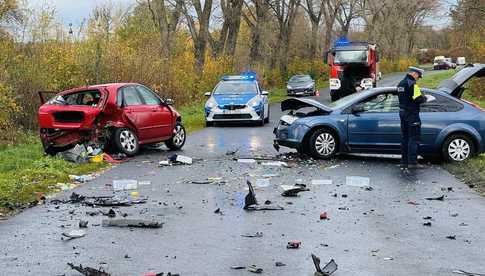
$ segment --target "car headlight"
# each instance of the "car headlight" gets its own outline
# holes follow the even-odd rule
[[[340,89],[341,85],[341,83],[339,79],[335,78],[331,78],[330,77],[329,82],[330,89],[335,90],[336,90]]]
[[[366,78],[362,79],[360,86],[365,89],[369,89],[373,87],[373,82],[371,78]]]
[[[291,89],[293,88],[289,85],[287,85],[287,89]]]
[[[308,85],[307,84],[306,88],[312,88],[314,84],[312,83]]]
[[[205,107],[210,109],[214,108],[218,105],[214,98],[212,97],[208,99],[205,105]]]
[[[262,102],[261,101],[259,98],[260,97],[255,96],[257,97],[254,97],[246,104],[251,107],[256,107],[260,106]]]

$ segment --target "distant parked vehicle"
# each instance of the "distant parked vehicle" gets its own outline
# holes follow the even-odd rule
[[[466,61],[465,57],[458,57],[457,60],[456,64],[458,65],[456,66],[461,68],[465,66],[466,65]]]
[[[456,65],[457,64],[446,61],[444,61],[434,65],[433,68],[435,70],[444,70],[455,69],[456,67]]]
[[[316,94],[315,85],[315,81],[308,75],[293,75],[289,80],[287,84],[287,92],[288,96],[313,96]]]

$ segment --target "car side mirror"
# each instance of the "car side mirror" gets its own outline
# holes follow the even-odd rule
[[[269,92],[267,91],[262,91],[261,95],[265,95],[265,96],[269,95]]]
[[[357,114],[365,111],[364,106],[363,106],[359,104],[357,105],[352,106],[351,111],[352,114]]]
[[[211,96],[211,92],[207,92],[203,94],[205,95],[203,96],[210,97]]]
[[[165,104],[170,105],[174,105],[174,100],[170,98],[165,99]]]

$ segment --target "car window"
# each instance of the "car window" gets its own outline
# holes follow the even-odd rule
[[[136,86],[136,88],[140,94],[140,95],[142,99],[146,105],[159,105],[161,104],[161,100],[151,91],[147,88],[143,86]]]
[[[429,102],[427,102],[421,105],[421,112],[455,112],[459,111],[463,109],[463,105],[453,100],[441,95],[433,94],[433,95],[436,99],[436,100]]]
[[[92,90],[88,91],[82,91],[65,95],[63,95],[64,100],[67,105],[83,105],[96,107],[98,105],[101,98],[101,93],[97,90]]]
[[[134,86],[128,86],[122,88],[123,100],[123,104],[126,106],[142,105],[143,104],[142,101],[139,96],[137,91]]]
[[[382,93],[369,98],[359,104],[363,106],[364,112],[369,113],[378,113],[395,112],[399,112],[399,102],[397,94],[389,93]]]
[[[258,92],[257,87],[255,82],[251,81],[223,81],[219,83],[215,89],[213,94],[216,95],[226,94],[229,95],[240,95],[257,94]]]

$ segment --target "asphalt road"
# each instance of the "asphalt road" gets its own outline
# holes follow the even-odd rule
[[[263,275],[313,275],[314,269],[310,254],[313,253],[322,258],[322,263],[334,258],[339,267],[335,275],[454,275],[453,270],[460,269],[485,274],[485,238],[483,234],[485,227],[485,200],[438,166],[429,166],[413,175],[401,175],[396,159],[342,156],[332,161],[299,161],[291,168],[238,163],[225,153],[229,150],[240,149],[236,156],[275,155],[272,145],[272,129],[280,114],[278,104],[271,108],[271,123],[263,127],[250,126],[238,127],[230,126],[205,128],[190,135],[182,154],[199,159],[189,166],[157,167],[158,161],[166,159],[171,153],[163,149],[146,150],[136,158],[111,169],[94,180],[77,188],[75,192],[87,195],[109,195],[113,193],[111,184],[114,179],[132,179],[150,181],[149,185],[139,186],[137,192],[150,198],[146,204],[116,208],[119,212],[127,213],[129,218],[148,218],[163,221],[163,229],[147,229],[106,228],[99,225],[105,216],[87,216],[86,212],[100,209],[74,204],[42,205],[27,210],[11,219],[0,222],[0,275],[79,275],[67,266],[68,262],[105,269],[113,275],[142,275],[147,272],[170,272],[182,275],[253,275],[245,270],[234,270],[229,267],[256,265],[264,270]],[[265,174],[274,174],[268,187],[255,187],[257,200],[264,205],[265,199],[282,206],[285,210],[249,212],[242,209],[246,192],[246,179],[254,183]],[[86,237],[68,241],[61,240],[61,233],[77,227],[79,219],[89,220]],[[310,191],[301,193],[298,198],[281,197],[281,185],[291,185],[298,181],[308,184]],[[371,190],[348,185],[346,176],[368,177]],[[204,179],[208,177],[222,177],[226,184],[189,184],[185,181]],[[380,85],[394,85],[403,75],[393,75],[385,78]],[[300,249],[286,249],[289,240],[301,240]],[[333,180],[331,185],[310,185],[313,179]],[[424,198],[445,195],[444,201],[429,201]],[[240,235],[262,232],[263,237],[249,238]],[[328,90],[323,90],[320,101],[328,101]],[[329,220],[319,220],[322,211],[327,212]],[[56,196],[65,199],[72,191]],[[274,262],[284,262],[286,266],[277,267]],[[429,227],[422,224],[429,221],[433,224]],[[222,213],[213,213],[218,207]],[[431,215],[431,220],[422,219]],[[446,236],[456,236],[453,240]]]

